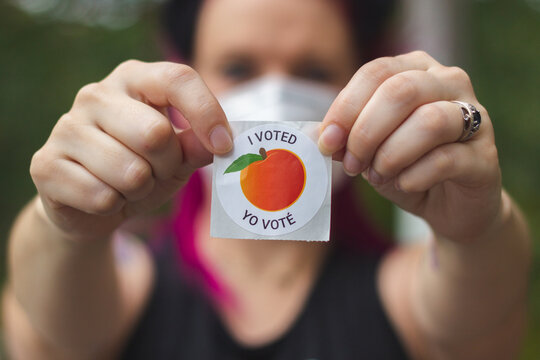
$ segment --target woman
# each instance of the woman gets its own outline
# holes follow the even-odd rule
[[[512,359],[517,355],[525,324],[525,298],[530,257],[528,230],[515,204],[502,189],[492,125],[485,109],[478,103],[468,76],[460,69],[442,66],[423,52],[376,59],[362,65],[358,58],[367,59],[374,45],[373,23],[361,28],[360,35],[351,31],[349,3],[320,0],[222,0],[201,2],[193,10],[199,12],[191,53],[182,53],[191,64],[124,62],[101,82],[85,86],[78,94],[71,110],[59,120],[46,144],[32,158],[31,173],[39,194],[22,212],[14,225],[10,240],[10,275],[3,302],[8,348],[14,359],[203,358],[315,358]],[[253,241],[209,238],[209,197],[199,204],[200,210],[180,232],[193,230],[200,256],[235,301],[216,297],[221,289],[207,280],[207,291],[200,291],[165,269],[164,260],[153,260],[147,247],[125,238],[115,247],[110,235],[127,219],[159,207],[185,185],[192,172],[212,161],[212,154],[226,154],[233,146],[229,124],[215,96],[251,79],[271,74],[305,78],[342,89],[323,120],[319,142],[320,151],[342,161],[345,171],[352,176],[362,175],[381,195],[428,221],[434,233],[434,249],[422,245],[386,252],[377,262],[339,250],[334,238],[329,245],[294,242]],[[174,128],[167,116],[167,106],[178,110],[191,126],[181,131]],[[482,123],[479,130],[464,125],[466,118],[479,115],[468,103],[478,108]],[[364,19],[372,19],[372,2],[363,1]],[[170,16],[183,14],[170,7]],[[366,238],[360,227],[356,238]]]

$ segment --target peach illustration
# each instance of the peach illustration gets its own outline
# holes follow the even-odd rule
[[[240,171],[240,182],[242,190],[246,198],[256,207],[266,211],[277,211],[282,210],[292,205],[300,196],[304,190],[306,175],[304,164],[298,156],[289,150],[281,149],[273,149],[266,152],[264,148],[260,148],[259,154],[246,154],[241,156],[237,159],[225,170],[224,174]]]

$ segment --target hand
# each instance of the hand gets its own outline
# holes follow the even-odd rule
[[[352,175],[362,174],[378,192],[402,208],[422,217],[430,223],[436,233],[455,241],[469,241],[483,235],[497,223],[501,209],[501,178],[492,125],[487,112],[477,101],[468,75],[461,69],[454,67],[445,67],[423,52],[415,52],[400,56],[377,59],[361,67],[331,106],[322,124],[319,145],[323,153],[334,154],[335,159],[342,160],[345,171]],[[467,142],[459,142],[463,129],[463,117],[460,107],[451,100],[457,100],[473,104],[480,111],[482,118],[481,129]]]
[[[196,72],[187,66],[165,62],[152,64],[135,61],[127,61],[119,66],[103,81],[85,86],[79,92],[70,111],[60,118],[46,143],[33,157],[30,171],[39,193],[45,212],[54,225],[73,238],[94,238],[106,236],[128,217],[154,209],[169,199],[186,181],[194,170],[211,162],[212,153],[227,153],[232,147],[231,133],[224,113],[217,101]],[[188,121],[191,127],[181,130],[173,127],[167,116],[167,106],[176,107]]]

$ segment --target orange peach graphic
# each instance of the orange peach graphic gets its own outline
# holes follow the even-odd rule
[[[300,196],[304,190],[306,175],[304,164],[298,156],[289,150],[281,149],[273,149],[266,152],[264,148],[260,148],[259,154],[246,154],[241,156],[232,163],[227,169],[224,174],[239,171],[240,171],[240,184],[245,197],[256,207],[266,211],[277,211],[282,210],[292,205]]]

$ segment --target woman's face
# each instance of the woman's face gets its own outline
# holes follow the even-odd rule
[[[358,66],[358,53],[342,12],[334,0],[207,0],[202,8],[196,34],[194,60],[193,65],[213,92],[218,95],[222,92],[243,82],[262,76],[275,74],[295,77],[331,85],[341,88],[346,84]]]

